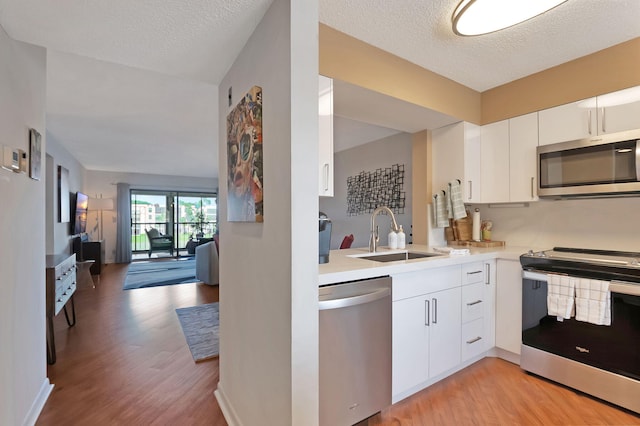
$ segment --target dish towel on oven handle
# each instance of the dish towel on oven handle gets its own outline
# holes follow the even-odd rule
[[[607,281],[580,278],[576,280],[576,320],[598,325],[603,325],[607,326],[611,325],[611,294],[609,290],[609,282]]]
[[[456,179],[448,183],[449,189],[448,193],[449,195],[448,203],[449,211],[449,217],[458,220],[467,217],[466,211],[463,200],[462,191],[459,180]]]
[[[556,316],[558,321],[562,321],[565,319],[570,319],[573,314],[575,285],[576,279],[571,277],[552,274],[547,274],[547,281],[548,285],[547,292],[547,305],[548,315],[552,316]]]

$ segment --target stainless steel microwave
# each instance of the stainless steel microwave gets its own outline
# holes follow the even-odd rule
[[[640,130],[634,130],[573,141],[541,146],[537,147],[538,197],[543,198],[640,196]]]

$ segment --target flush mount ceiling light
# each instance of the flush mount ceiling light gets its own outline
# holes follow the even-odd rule
[[[504,29],[525,21],[541,14],[567,1],[568,0],[462,0],[454,11],[452,19],[453,23],[453,30],[457,35],[466,36],[482,35]]]

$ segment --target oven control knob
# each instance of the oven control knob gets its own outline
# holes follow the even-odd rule
[[[527,254],[529,256],[533,256],[534,254],[533,250],[529,250]]]

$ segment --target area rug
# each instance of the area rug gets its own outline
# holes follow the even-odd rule
[[[192,307],[176,309],[186,340],[195,362],[197,362],[217,357],[219,353],[219,306],[217,302]]]
[[[191,283],[199,281],[195,277],[195,258],[182,259],[161,261],[135,262],[130,264],[128,272],[123,287],[125,290],[185,283]]]

